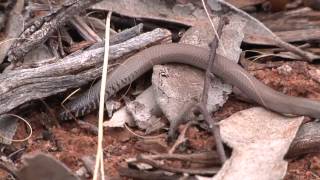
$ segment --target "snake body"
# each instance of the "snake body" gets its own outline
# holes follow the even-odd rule
[[[247,97],[268,109],[277,112],[287,114],[304,115],[316,118],[320,118],[320,102],[304,98],[292,97],[276,91],[265,85],[247,72],[241,66],[222,56],[217,55],[211,71],[225,81],[237,87]],[[154,65],[169,63],[178,63],[187,64],[202,69],[206,69],[209,56],[209,51],[205,49],[189,45],[177,44],[167,44],[163,45],[157,45],[144,50],[131,57],[108,76],[106,88],[106,95],[105,99],[108,99],[118,91],[132,82],[147,71],[151,70]],[[289,151],[288,156],[295,156],[311,152],[319,152],[320,136],[319,123],[313,121],[313,125],[307,124],[303,125],[300,130]],[[99,95],[101,83],[98,82],[78,98],[73,101],[69,102],[66,106],[69,111],[62,112],[60,116],[64,121],[73,117],[68,113],[72,113],[76,117],[83,116],[98,108],[99,100]]]
[[[289,96],[274,90],[262,83],[250,74],[239,65],[220,55],[216,55],[212,69],[212,72],[228,83],[237,87],[244,94],[249,98],[268,109],[277,112],[285,114],[305,115],[315,118],[320,118],[320,102],[304,98]],[[109,98],[122,88],[128,85],[144,73],[152,69],[153,66],[158,64],[177,63],[187,64],[202,69],[206,69],[209,56],[209,51],[203,48],[193,46],[184,44],[166,44],[162,45],[157,45],[144,50],[131,57],[108,76],[106,88],[106,95],[105,99]],[[62,112],[60,116],[62,120],[67,120],[72,118],[71,113],[76,117],[83,116],[98,108],[99,95],[101,83],[98,82],[77,99],[66,104],[68,111]]]

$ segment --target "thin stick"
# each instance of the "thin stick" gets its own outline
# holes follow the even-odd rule
[[[212,20],[210,16],[210,14],[207,8],[207,6],[205,0],[201,0],[202,2],[203,7],[207,16],[212,27],[216,37],[219,43],[220,41],[221,43],[220,38],[216,29]],[[223,44],[220,44],[221,47],[224,54],[226,54],[225,48],[224,48]]]
[[[153,136],[150,136],[140,135],[136,133],[129,127],[125,124],[124,123],[124,127],[133,135],[139,138],[144,139],[154,139],[163,138],[167,135],[163,134],[165,133],[157,135]]]
[[[179,145],[183,143],[187,140],[186,135],[187,129],[194,123],[191,121],[189,121],[184,128],[180,134],[178,138],[174,144],[169,151],[168,154],[173,154]]]
[[[216,119],[212,118],[211,117],[206,108],[207,107],[202,105],[204,104],[200,103],[199,105],[199,109],[203,115],[205,120],[206,120],[210,127],[211,131],[215,138],[217,149],[217,151],[219,155],[219,157],[222,163],[224,163],[227,159],[222,142],[220,133],[220,129],[218,125],[217,124]]]
[[[217,173],[219,169],[217,168],[211,167],[213,168],[199,169],[191,169],[179,168],[171,167],[165,164],[161,164],[156,161],[147,158],[140,155],[138,155],[136,159],[137,159],[137,162],[140,162],[148,164],[154,167],[155,168],[161,169],[169,172],[178,173],[184,173],[193,174],[202,175],[215,174]]]
[[[175,153],[171,154],[163,154],[147,155],[141,154],[142,157],[154,160],[175,160],[191,162],[205,164],[211,164],[221,165],[220,159],[218,158],[218,154],[215,153],[217,152],[211,151],[206,151],[208,152],[203,152],[188,154],[179,154]]]
[[[211,44],[211,50],[208,65],[206,70],[206,74],[204,82],[204,87],[203,91],[202,100],[200,104],[199,102],[199,108],[205,119],[210,126],[210,127],[215,138],[218,153],[223,164],[227,160],[226,155],[223,146],[221,138],[219,126],[216,125],[217,123],[215,119],[211,117],[207,109],[208,91],[210,82],[211,72],[214,61],[214,59],[216,55],[216,49],[218,46],[218,37],[217,38],[216,36]],[[217,30],[217,32],[218,36],[221,35],[223,27],[227,22],[227,21],[226,17],[221,17],[219,23]]]
[[[103,124],[104,110],[105,94],[107,75],[107,70],[109,51],[109,43],[110,21],[112,12],[110,11],[109,10],[106,21],[105,42],[104,60],[103,67],[101,83],[99,108],[99,112],[98,137],[98,146],[97,150],[95,168],[94,173],[93,180],[98,180],[98,170],[100,166],[101,179],[104,180],[104,175],[103,154],[103,149],[102,145],[103,141]]]

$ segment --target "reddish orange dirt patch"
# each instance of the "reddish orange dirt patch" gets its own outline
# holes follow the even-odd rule
[[[73,170],[74,172],[83,166],[81,159],[84,156],[90,156],[95,154],[97,145],[96,141],[97,137],[88,133],[83,129],[79,128],[76,123],[64,123],[59,127],[52,128],[52,133],[57,143],[62,149],[59,151],[53,151],[55,148],[55,144],[48,140],[43,140],[42,135],[45,129],[39,120],[40,115],[35,111],[26,118],[30,121],[34,131],[32,136],[26,143],[13,143],[16,148],[27,146],[26,153],[40,151],[48,153],[60,160]],[[117,170],[119,166],[126,166],[125,160],[144,152],[138,150],[135,146],[138,138],[130,133],[127,129],[115,128],[117,129],[105,129],[104,154],[105,169],[108,176],[118,176]],[[289,76],[281,75],[274,69],[265,69],[251,72],[265,83],[275,89],[286,93],[290,95],[307,97],[320,99],[320,85],[316,82],[307,77],[300,71],[295,71]],[[285,180],[306,179],[319,179],[320,171],[320,154],[308,155],[299,159],[290,161]],[[188,152],[201,152],[214,149],[216,144],[211,134],[196,126],[191,126],[187,132],[188,143],[185,147],[177,149],[177,151]],[[213,116],[223,119],[238,111],[254,106],[241,101],[231,96],[226,104],[217,112]],[[27,133],[25,126],[20,122],[15,139],[19,139],[25,137]],[[176,167],[190,167],[190,165],[179,162],[169,161],[168,165]],[[90,115],[84,119],[93,124],[97,124],[96,116]],[[184,128],[183,124],[179,129]],[[1,173],[1,177],[6,176]]]
[[[33,134],[26,144],[27,145],[27,149],[26,153],[32,153],[40,151],[51,154],[59,160],[66,164],[70,168],[74,171],[78,170],[79,168],[83,166],[81,159],[84,156],[90,156],[95,155],[96,151],[97,143],[96,144],[97,137],[93,135],[86,133],[85,130],[78,128],[77,123],[72,123],[62,124],[62,126],[58,128],[54,127],[51,131],[60,148],[61,146],[61,151],[52,152],[52,149],[55,149],[55,144],[50,141],[42,140],[42,134],[45,129],[41,127],[40,123],[35,121],[32,123],[33,129]],[[134,148],[135,138],[125,129],[106,129],[104,139],[104,153],[106,173],[111,176],[117,176],[117,169],[121,164],[124,165],[124,160],[137,154],[136,150]],[[22,124],[20,124],[15,138],[25,137],[27,134]],[[15,143],[15,146],[21,146],[21,143]],[[1,178],[6,176],[0,176]]]

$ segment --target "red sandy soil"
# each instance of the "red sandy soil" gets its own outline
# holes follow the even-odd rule
[[[45,129],[38,119],[42,117],[35,111],[26,118],[31,121],[33,129],[32,137],[26,143],[15,143],[12,145],[18,149],[23,146],[27,147],[25,153],[40,151],[48,153],[60,160],[74,171],[78,170],[82,165],[81,157],[89,155],[93,155],[96,153],[97,137],[80,128],[76,123],[66,123],[60,124],[60,127],[55,127],[51,129],[55,139],[62,149],[59,151],[54,151],[56,145],[50,141],[42,139]],[[108,176],[116,176],[118,167],[127,165],[125,160],[143,152],[139,150],[138,138],[126,129],[105,129],[104,146],[105,168]],[[293,73],[289,76],[281,75],[274,69],[268,69],[252,71],[254,75],[273,88],[291,95],[307,97],[316,99],[320,99],[320,84],[305,76],[304,71],[299,70],[300,66],[293,66]],[[310,154],[295,160],[290,160],[289,166],[285,180],[306,179],[320,179],[320,153],[318,154]],[[202,151],[211,150],[215,148],[214,140],[211,134],[199,128],[194,126],[187,131],[187,136],[189,140],[188,145],[184,151]],[[250,107],[251,105],[240,101],[233,97],[231,97],[221,110],[213,114],[218,117],[225,118],[238,111]],[[15,139],[18,139],[27,136],[26,127],[21,123],[19,126]],[[93,124],[97,124],[95,116],[89,115],[84,119]],[[178,167],[183,166],[187,166],[179,162],[171,162],[170,165]],[[158,151],[162,149],[154,146],[149,148]],[[53,107],[57,105],[48,103]],[[162,142],[167,145],[165,141]]]

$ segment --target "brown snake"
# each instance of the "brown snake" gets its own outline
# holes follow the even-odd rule
[[[222,56],[217,55],[212,68],[212,72],[228,83],[240,89],[242,93],[262,106],[273,111],[286,114],[304,115],[315,118],[320,118],[320,102],[304,98],[289,96],[274,90],[262,83],[237,64]],[[197,47],[191,45],[177,44],[165,44],[163,45],[157,45],[144,50],[131,57],[108,76],[106,88],[106,95],[105,99],[108,99],[118,91],[132,82],[147,71],[151,70],[154,65],[169,63],[178,63],[187,64],[202,69],[207,69],[207,61],[209,58],[209,51],[203,48]],[[66,120],[73,118],[69,113],[71,113],[76,117],[83,116],[97,109],[99,98],[100,86],[100,82],[98,82],[81,96],[73,101],[69,102],[66,106],[69,111],[61,112],[61,119]],[[318,129],[315,132],[317,135],[315,139],[312,138],[306,143],[316,145],[320,142],[320,133]]]

